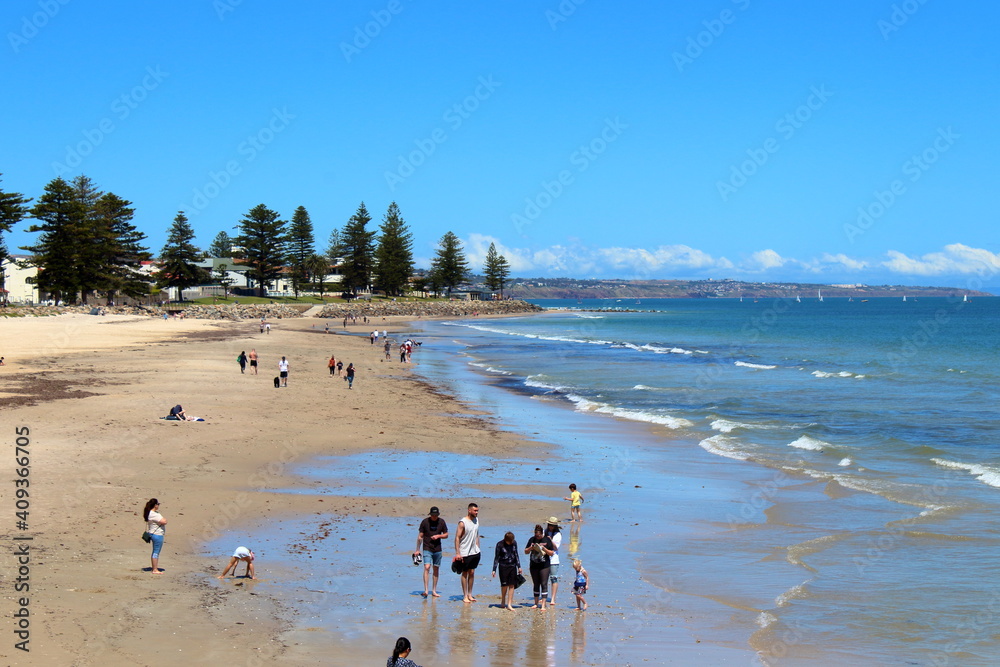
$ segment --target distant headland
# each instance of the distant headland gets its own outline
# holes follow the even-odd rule
[[[515,279],[509,291],[518,299],[583,299],[702,298],[817,298],[820,294],[825,298],[850,297],[854,298],[905,297],[977,297],[994,296],[988,292],[952,287],[886,285],[750,282],[727,279],[719,280],[621,280],[617,279],[585,280],[566,278],[541,278],[537,279]]]

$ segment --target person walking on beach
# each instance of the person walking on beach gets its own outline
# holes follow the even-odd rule
[[[146,502],[143,512],[143,517],[147,524],[146,531],[151,539],[152,548],[151,559],[151,574],[162,574],[162,570],[158,568],[158,561],[160,552],[164,541],[166,520],[158,511],[159,507],[159,501],[155,498],[151,498]]]
[[[370,335],[370,344],[373,346],[377,338],[377,332],[373,331]]]
[[[440,567],[442,559],[442,540],[448,538],[448,529],[445,520],[440,517],[439,507],[431,506],[428,517],[423,519],[419,527],[416,547],[413,555],[422,553],[423,573],[423,581],[424,589],[421,597],[426,598],[429,594],[435,597],[440,597],[437,591]],[[433,585],[428,589],[430,572],[433,566]]]
[[[400,637],[397,640],[391,657],[387,661],[386,666],[389,667],[421,667],[408,658],[412,648],[409,640],[405,637]]]
[[[237,359],[241,369],[241,374],[245,373],[247,362],[247,357],[245,351],[241,351]]]
[[[269,334],[270,332],[271,327],[270,323],[265,323],[264,328],[266,334]]]
[[[564,500],[567,500],[571,502],[571,517],[570,522],[578,521],[582,522],[582,504],[584,500],[575,483],[569,485],[570,497],[564,497]]]
[[[216,578],[223,579],[232,570],[233,576],[237,576],[236,572],[239,562],[244,562],[248,565],[244,577],[251,579],[255,579],[254,563],[255,557],[254,552],[246,547],[240,546],[233,554],[223,573]]]
[[[252,374],[257,375],[258,373],[258,355],[253,347],[248,357]]]
[[[328,362],[329,373],[332,377],[335,373],[337,363],[335,358],[333,354],[332,354]]]
[[[502,540],[497,542],[495,546],[495,554],[491,577],[495,577],[499,567],[500,574],[501,596],[500,607],[507,610],[514,610],[513,603],[514,591],[517,586],[517,577],[523,574],[519,558],[518,549],[514,534],[508,531]]]
[[[467,515],[460,520],[456,533],[455,544],[456,555],[454,560],[459,562],[458,570],[461,575],[461,581],[464,603],[471,603],[476,601],[473,591],[475,576],[475,571],[480,561],[480,548],[478,514],[480,509],[476,503],[469,503],[467,511]]]
[[[354,379],[355,375],[355,368],[353,363],[349,363],[346,372],[346,379],[348,383],[350,389],[352,389]]]
[[[574,583],[573,587],[579,611],[586,610],[588,606],[584,596],[589,588],[589,577],[587,571],[583,568],[581,559],[574,559],[572,563],[575,573]]]
[[[556,594],[558,589],[559,577],[559,563],[560,565],[559,551],[562,540],[558,517],[550,516],[547,520],[545,535],[551,539],[554,546],[554,552],[551,556],[550,561],[550,568],[549,581],[550,591],[549,604],[553,607],[556,603]]]
[[[343,366],[343,362],[341,361],[337,361],[337,375],[340,376],[342,372]]]
[[[524,552],[530,555],[530,564],[529,568],[533,584],[534,604],[531,608],[536,609],[540,607],[543,612],[547,607],[547,591],[550,566],[550,558],[554,551],[554,545],[549,537],[545,536],[541,524],[535,526],[534,534],[528,541]]]
[[[279,367],[279,375],[281,382],[281,386],[287,387],[288,378],[288,374],[289,364],[285,356],[282,356],[281,360],[278,365]]]
[[[384,346],[385,360],[391,360],[391,344],[387,337],[384,341]]]

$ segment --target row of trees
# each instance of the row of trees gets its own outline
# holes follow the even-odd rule
[[[112,193],[103,193],[83,174],[68,182],[61,178],[52,180],[34,207],[22,194],[0,192],[0,260],[7,256],[2,234],[27,217],[37,221],[27,231],[41,234],[33,245],[21,248],[33,254],[28,263],[38,267],[38,289],[64,301],[86,300],[99,291],[112,300],[119,294],[137,298],[148,294],[151,286],[185,288],[211,282],[214,276],[198,265],[206,256],[194,243],[195,234],[183,212],[177,213],[159,258],[159,270],[152,277],[140,271],[141,264],[152,256],[143,245],[145,237],[132,223],[134,212],[131,203]],[[236,237],[220,231],[208,249],[209,257],[237,257],[247,268],[248,275],[262,292],[288,269],[296,297],[307,284],[325,292],[324,280],[333,265],[341,269],[341,290],[355,294],[373,287],[392,297],[408,292],[414,272],[413,237],[395,202],[391,203],[378,230],[368,229],[371,218],[363,202],[342,228],[333,230],[326,252],[316,253],[312,220],[302,205],[295,210],[290,224],[262,203],[254,207],[236,224]],[[470,270],[459,238],[449,231],[441,239],[429,272],[412,286],[417,289],[448,293],[468,279]],[[488,288],[502,292],[510,273],[510,265],[491,243],[484,268]],[[227,266],[220,266],[214,281],[227,286]]]
[[[136,298],[148,294],[150,281],[140,270],[142,262],[152,258],[143,245],[145,237],[132,223],[134,212],[130,202],[110,192],[101,192],[88,177],[81,175],[69,182],[59,177],[50,182],[37,202],[29,208],[30,201],[18,193],[0,193],[3,210],[1,231],[5,232],[22,219],[30,218],[36,221],[26,231],[39,233],[36,244],[21,248],[33,254],[29,263],[38,267],[37,285],[39,290],[59,299],[74,301],[79,297],[84,304],[95,292],[102,292],[113,300],[119,293]],[[7,256],[5,244],[0,255]]]

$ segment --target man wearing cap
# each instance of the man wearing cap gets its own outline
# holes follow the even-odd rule
[[[433,585],[430,590],[430,594],[434,597],[440,597],[436,590],[438,583],[440,566],[442,559],[442,545],[441,540],[449,536],[445,520],[441,519],[438,507],[432,506],[429,512],[429,516],[423,519],[419,527],[417,542],[414,555],[422,552],[424,590],[422,595],[425,599],[428,595],[428,583],[430,571],[433,564]]]
[[[551,539],[555,547],[554,551],[550,557],[550,571],[549,582],[550,600],[549,604],[554,606],[558,587],[559,575],[558,577],[559,563],[559,549],[561,545],[561,535],[558,517],[550,516],[547,520],[547,526],[544,534]]]

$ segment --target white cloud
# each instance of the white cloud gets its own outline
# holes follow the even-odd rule
[[[646,274],[653,272],[674,271],[689,271],[693,269],[731,269],[733,264],[724,258],[716,259],[704,252],[684,245],[673,245],[669,246],[661,246],[652,250],[616,247],[595,250],[596,258],[605,260],[604,265],[611,269]]]
[[[887,273],[910,277],[979,275],[984,276],[1000,273],[1000,254],[960,244],[949,244],[940,251],[912,257],[895,250],[888,251],[884,260],[853,257],[840,253],[823,253],[805,260],[782,256],[773,249],[758,250],[736,265],[725,257],[715,257],[704,251],[684,245],[665,245],[649,249],[630,247],[591,247],[572,239],[569,244],[535,248],[512,248],[489,235],[471,234],[464,244],[472,271],[481,271],[490,242],[511,263],[512,274],[522,276],[574,277],[659,278],[695,277],[712,278],[743,276],[751,280],[792,281],[813,280],[822,275],[833,281],[849,278],[870,282],[877,274]]]
[[[973,248],[962,244],[951,244],[944,247],[942,252],[929,253],[917,258],[912,258],[900,252],[892,250],[886,253],[889,259],[880,265],[894,273],[923,276],[956,275],[978,274],[983,275],[993,275],[1000,271],[1000,256],[984,249]]]
[[[749,272],[761,272],[781,267],[790,261],[783,258],[776,252],[770,249],[754,252],[748,259],[740,265],[740,268]]]
[[[869,262],[848,257],[842,253],[834,255],[827,253],[823,253],[818,261],[809,265],[815,267],[815,271],[819,272],[831,270],[840,270],[859,271],[868,269],[871,265]]]

